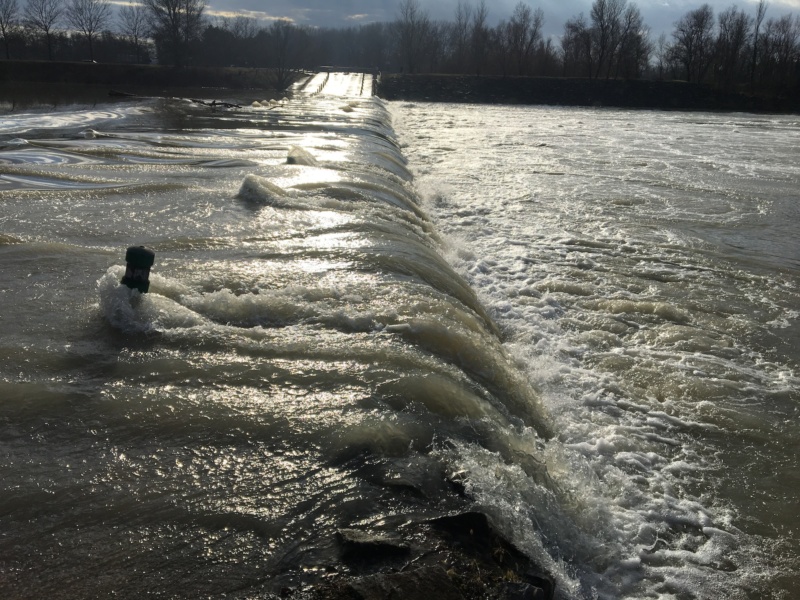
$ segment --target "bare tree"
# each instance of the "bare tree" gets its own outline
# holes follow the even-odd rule
[[[621,18],[626,4],[626,0],[595,0],[592,5],[590,16],[592,24],[593,41],[596,69],[594,77],[599,77],[602,69],[606,68],[606,78],[610,75],[613,56],[620,41]]]
[[[669,63],[670,48],[665,33],[661,33],[655,44],[654,52],[655,56],[655,65],[658,79],[663,81],[665,72]]]
[[[0,33],[3,39],[6,59],[10,59],[10,40],[17,27],[18,15],[18,6],[16,0],[0,0]]]
[[[422,71],[427,72],[435,72],[439,71],[443,62],[447,46],[447,23],[439,21],[429,21],[422,40],[422,52],[420,66]]]
[[[89,58],[94,61],[94,41],[102,29],[106,27],[111,17],[111,8],[109,0],[68,0],[66,7],[66,14],[67,22],[85,37],[89,46]]]
[[[488,10],[485,0],[480,1],[473,13],[471,27],[471,34],[472,58],[473,66],[477,75],[481,74],[486,61],[488,51],[489,29],[487,25],[488,19]]]
[[[707,3],[702,6],[684,15],[675,25],[675,29],[673,33],[674,43],[672,47],[673,56],[685,69],[687,81],[702,81],[709,65],[709,60],[713,46],[713,28],[714,22],[713,11]]]
[[[534,46],[541,40],[541,32],[544,20],[543,11],[539,8],[534,11],[526,4],[520,1],[515,7],[511,18],[506,27],[507,45],[516,62],[518,74],[523,76],[528,70]]]
[[[756,14],[753,20],[753,36],[752,51],[751,72],[751,76],[750,80],[751,88],[754,87],[756,67],[758,62],[758,53],[760,28],[765,16],[768,5],[766,0],[759,0],[756,10]]]
[[[576,75],[588,77],[592,77],[593,69],[592,42],[592,33],[582,13],[570,19],[565,24],[561,40],[561,49],[563,73],[566,76]]]
[[[134,47],[136,63],[140,63],[144,54],[144,48],[149,32],[148,15],[146,9],[140,4],[122,6],[119,11],[118,26],[120,32]]]
[[[645,25],[638,7],[634,4],[629,4],[624,10],[620,21],[619,40],[616,46],[616,61],[615,77],[637,78],[645,70],[649,62],[653,49],[653,45],[649,38],[649,30]]]
[[[376,70],[384,67],[388,60],[389,54],[389,37],[388,32],[389,28],[387,24],[378,22],[360,26],[357,30],[356,37],[360,48],[360,52],[358,56],[358,64],[364,66],[369,66]]]
[[[431,23],[426,11],[422,10],[419,0],[401,0],[398,11],[398,18],[395,23],[395,29],[401,61],[404,67],[411,74],[418,70],[423,57],[423,52],[426,42],[426,37],[430,35]]]
[[[461,73],[465,71],[470,40],[470,32],[472,16],[472,7],[461,0],[459,0],[456,8],[455,19],[451,29],[451,45],[453,49],[455,66],[457,72]]]
[[[513,37],[510,31],[511,27],[508,21],[501,21],[497,26],[490,31],[489,44],[491,62],[490,66],[493,71],[501,73],[504,77],[508,75],[513,61],[512,38]]]
[[[750,18],[736,7],[732,6],[718,15],[718,31],[716,43],[717,61],[717,71],[716,75],[719,83],[724,89],[730,89],[739,78],[739,69],[746,64],[745,51],[750,41]]]
[[[254,38],[258,31],[257,21],[255,18],[242,16],[235,17],[235,18],[230,26],[230,30],[237,39],[242,40],[246,40]]]
[[[769,19],[766,24],[762,45],[763,65],[762,70],[777,87],[783,91],[789,86],[792,76],[798,76],[797,66],[800,62],[800,17],[794,18],[790,13],[777,19]]]
[[[552,39],[548,38],[539,42],[536,52],[534,68],[536,69],[536,73],[541,76],[552,77],[557,76],[559,72],[559,56],[558,51],[554,44]]]
[[[151,31],[157,42],[161,42],[163,48],[169,54],[173,64],[177,66],[184,66],[189,58],[189,51],[190,43],[199,38],[202,31],[203,14],[207,5],[205,0],[141,0],[148,12]]]
[[[309,48],[308,32],[304,29],[299,28],[289,21],[285,20],[277,20],[264,32],[268,45],[269,64],[273,69],[273,83],[277,89],[285,89],[294,81],[296,71],[301,65],[305,53]]]
[[[24,13],[24,23],[31,29],[39,32],[43,34],[46,40],[49,60],[53,60],[53,54],[52,50],[54,33],[57,27],[60,23],[64,12],[64,7],[61,0],[28,0]]]

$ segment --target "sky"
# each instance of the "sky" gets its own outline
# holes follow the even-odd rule
[[[208,0],[207,15],[212,16],[250,16],[267,22],[277,19],[287,19],[298,25],[338,28],[376,22],[388,22],[396,19],[400,0]],[[683,14],[700,6],[704,0],[637,0],[638,5],[645,21],[656,37],[662,32],[671,33],[674,24]],[[522,0],[534,8],[541,7],[545,16],[545,35],[559,36],[566,20],[583,12],[587,17],[593,0]],[[430,18],[436,20],[453,21],[458,0],[418,0],[420,5]],[[509,18],[519,0],[486,0],[490,25],[495,25],[501,20]],[[768,0],[767,18],[776,18],[790,12],[800,17],[800,0]],[[750,14],[754,14],[757,0],[705,0],[717,14],[735,4]],[[476,5],[480,0],[463,0],[468,4]]]

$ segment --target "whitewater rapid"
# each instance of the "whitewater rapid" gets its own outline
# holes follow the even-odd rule
[[[793,117],[607,110],[396,103],[392,108],[395,125],[430,211],[449,245],[448,259],[468,281],[504,333],[507,348],[522,363],[554,419],[559,441],[546,445],[548,471],[566,493],[540,514],[541,494],[508,464],[500,480],[492,465],[467,457],[482,506],[506,523],[519,545],[545,545],[551,554],[566,558],[565,573],[576,572],[576,596],[692,598],[788,597],[797,587],[797,443],[799,327],[798,320],[798,201],[797,120]]]

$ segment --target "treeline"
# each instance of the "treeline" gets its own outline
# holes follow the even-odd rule
[[[339,29],[302,27],[280,19],[266,26],[251,18],[213,19],[206,16],[206,0],[140,0],[113,13],[110,0],[0,0],[0,32],[6,59],[89,60],[203,66],[269,67],[276,70],[279,79],[288,82],[295,69],[313,69],[322,65],[416,73],[449,73],[512,76],[586,77],[596,79],[676,79],[713,84],[721,89],[755,89],[779,94],[797,88],[800,81],[800,16],[767,17],[767,3],[761,0],[750,15],[734,6],[717,14],[706,4],[683,15],[674,25],[674,31],[654,39],[636,4],[623,0],[594,0],[588,15],[575,15],[564,24],[561,36],[545,37],[543,11],[521,0],[506,19],[490,26],[486,1],[459,1],[451,21],[433,21],[418,0],[400,0],[395,21]]]
[[[384,26],[387,39],[392,40],[384,56],[406,72],[582,77],[597,79],[675,79],[712,84],[727,91],[747,86],[771,93],[784,93],[800,85],[800,18],[790,14],[767,19],[767,2],[760,0],[751,15],[733,6],[716,15],[708,3],[688,12],[675,23],[671,35],[663,34],[654,39],[636,4],[623,0],[594,0],[588,16],[580,14],[568,19],[558,39],[543,36],[544,12],[522,1],[517,4],[509,18],[492,27],[488,25],[486,1],[481,0],[475,5],[462,1],[458,3],[452,22],[432,22],[417,0],[402,0],[396,21]],[[375,35],[366,29],[355,31],[369,42]],[[350,44],[352,54],[359,46]]]
[[[0,38],[3,55],[7,60],[46,60],[141,64],[156,63],[181,67],[196,66],[240,66],[273,68],[275,87],[285,87],[292,78],[295,70],[309,66],[307,53],[299,45],[301,39],[308,43],[310,30],[293,26],[289,21],[276,21],[267,27],[259,27],[256,20],[242,17],[231,19],[209,19],[205,13],[207,6],[205,0],[146,0],[123,6],[115,13],[110,0],[0,0]]]

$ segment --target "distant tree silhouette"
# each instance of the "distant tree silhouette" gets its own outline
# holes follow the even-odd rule
[[[639,78],[648,68],[654,47],[649,36],[649,28],[645,25],[638,7],[634,4],[628,4],[622,14],[618,41],[614,58],[614,78],[622,77],[632,79]],[[607,76],[611,74],[610,69]]]
[[[753,88],[755,83],[755,75],[758,59],[759,38],[760,28],[765,16],[766,12],[768,6],[766,0],[760,0],[756,8],[756,14],[753,20],[753,37],[752,50],[751,73],[751,81],[750,79],[751,88]]]
[[[684,68],[687,81],[702,81],[709,67],[713,48],[713,32],[714,22],[713,11],[707,3],[700,8],[690,11],[677,22],[673,33],[674,43],[672,47],[674,57]]]
[[[733,6],[718,15],[718,31],[716,39],[716,63],[717,67],[715,75],[720,87],[731,90],[740,78],[742,68],[747,62],[747,53],[751,38],[750,32],[751,20],[744,12]]]
[[[472,5],[466,4],[463,0],[459,0],[456,9],[454,21],[449,29],[449,39],[452,55],[452,68],[458,73],[463,73],[467,69],[468,55],[470,47],[472,11]]]
[[[592,26],[592,32],[593,62],[596,67],[592,77],[599,78],[604,69],[607,78],[610,74],[613,56],[620,41],[621,18],[626,4],[626,0],[595,0],[592,5],[590,15]]]
[[[595,78],[639,78],[648,69],[654,46],[649,37],[649,28],[645,25],[638,7],[634,4],[628,4],[626,0],[595,0],[592,5],[589,22],[582,13],[568,20],[565,24],[561,40],[561,60],[564,75],[581,76]]]
[[[218,67],[230,66],[237,63],[237,47],[238,45],[236,37],[228,28],[221,27],[217,25],[208,25],[203,31],[200,38],[195,58],[198,63],[205,66]]]
[[[375,68],[381,68],[388,62],[390,51],[388,25],[384,23],[373,23],[359,27],[356,31],[355,39],[357,43],[358,51],[356,55],[356,65]]]
[[[451,22],[431,20],[419,0],[400,0],[395,20],[339,29],[299,27],[287,20],[264,23],[243,15],[206,20],[206,0],[134,0],[140,3],[120,6],[115,33],[107,32],[109,4],[117,0],[0,0],[0,30],[7,60],[14,53],[16,58],[75,60],[86,57],[84,38],[89,44],[89,58],[142,62],[153,39],[161,63],[174,65],[243,66],[271,68],[275,86],[287,87],[301,69],[327,65],[385,71],[460,73],[634,79],[638,78],[679,79],[714,86],[726,91],[744,91],[787,96],[800,93],[800,19],[790,14],[766,19],[767,0],[760,0],[752,17],[733,5],[716,16],[707,3],[680,16],[671,32],[653,41],[637,5],[626,0],[592,0],[591,12],[567,19],[560,36],[543,37],[544,14],[524,0],[517,2],[508,17],[491,26],[486,0],[458,0]]]
[[[11,39],[18,26],[18,6],[16,0],[0,0],[0,35],[3,39],[6,59],[10,59],[10,45]]]
[[[561,50],[563,70],[563,76],[575,76],[592,77],[593,71],[592,32],[582,13],[570,19],[565,24],[561,40]]]
[[[258,31],[257,20],[251,17],[237,16],[233,20],[229,27],[225,27],[233,33],[234,37],[240,40],[245,40],[254,38]]]
[[[800,74],[800,18],[788,14],[776,19],[769,19],[766,24],[761,43],[761,77],[764,83],[770,82],[776,92],[787,93],[791,88],[792,84],[797,85]]]
[[[196,41],[202,33],[203,15],[207,5],[205,0],[141,0],[148,13],[151,33],[159,49],[159,60],[166,54],[172,64],[179,67],[187,64],[190,59],[189,54],[192,42]]]
[[[111,6],[109,0],[68,0],[65,11],[67,22],[84,36],[88,43],[89,49],[89,58],[94,61],[94,41],[109,22],[111,17]]]
[[[141,63],[145,54],[144,50],[149,31],[148,16],[146,9],[141,4],[125,5],[120,8],[118,16],[118,27],[121,34],[133,46],[136,63]]]
[[[61,0],[28,0],[24,13],[24,22],[27,27],[34,31],[44,35],[46,42],[48,59],[53,61],[53,40],[56,29],[62,19],[64,11],[64,7]]]
[[[418,0],[402,0],[398,9],[398,18],[395,24],[395,33],[402,66],[411,74],[418,71],[424,55],[424,50],[431,32],[431,23],[427,12],[422,9]]]
[[[528,74],[535,46],[541,41],[541,33],[544,22],[544,14],[541,8],[535,10],[521,1],[515,6],[512,16],[505,28],[506,44],[515,63],[518,75]]]
[[[472,56],[472,65],[476,74],[480,75],[484,70],[488,54],[489,37],[488,18],[488,9],[485,0],[481,0],[472,14],[471,32]]]
[[[262,30],[259,34],[262,50],[267,58],[267,66],[273,69],[273,78],[274,86],[278,89],[286,89],[295,79],[296,70],[302,65],[304,54],[311,47],[308,32],[304,29],[298,27],[286,20],[277,20],[268,29]]]

